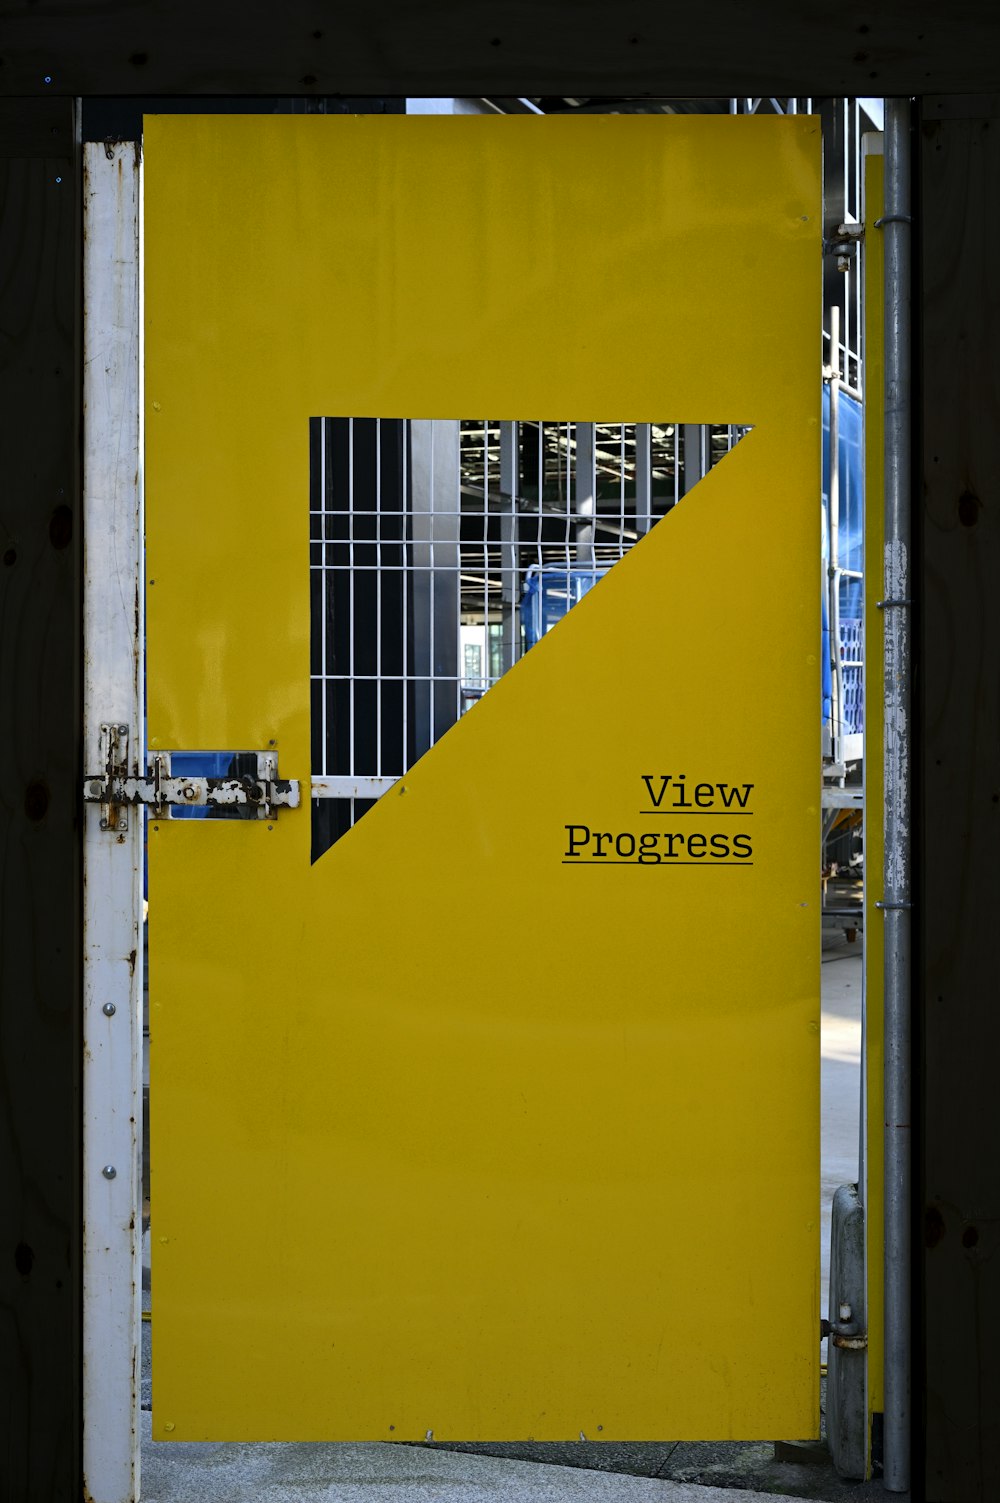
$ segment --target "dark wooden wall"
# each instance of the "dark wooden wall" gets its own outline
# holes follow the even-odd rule
[[[0,0],[0,93],[29,94],[47,89],[66,95],[499,95],[724,97],[746,95],[865,96],[980,89],[996,86],[997,9],[983,0],[874,0],[833,5],[817,0],[715,0],[711,7],[668,5],[655,0],[467,0],[381,0],[335,5],[323,0],[157,0]]]
[[[16,1503],[80,1498],[80,877],[78,801],[80,761],[79,290],[79,181],[73,105],[67,100],[0,101],[0,1498]]]
[[[294,0],[276,37],[273,7],[231,3],[182,22],[165,0],[131,6],[126,37],[120,7],[0,1],[5,30],[0,89],[37,97],[0,100],[0,1499],[26,1503],[80,1498],[80,855],[79,200],[72,94],[353,92],[458,93],[874,93],[998,87],[1000,10],[896,2],[875,13],[772,5],[765,15],[730,2],[706,24],[688,18],[659,42],[656,28],[675,24],[661,6],[642,5],[643,26],[608,32],[613,9],[602,2],[505,9],[503,27],[480,5],[399,8],[397,31],[385,33],[387,5],[361,12],[341,38],[324,25],[328,7]],[[918,603],[918,951],[915,977],[918,1258],[915,1408],[918,1472],[914,1495],[938,1503],[991,1503],[1000,1496],[1000,1257],[1000,1117],[995,1015],[1000,1007],[1000,896],[995,850],[1000,821],[1000,127],[995,96],[924,97],[918,130],[918,474],[914,580]]]
[[[1000,1058],[997,1021],[1000,1007],[1000,95],[989,97],[928,97],[920,102],[919,336],[922,419],[918,456],[924,491],[914,519],[921,588],[919,603],[918,891],[920,922],[917,1016],[921,1039],[917,1085],[918,1181],[922,1277],[917,1279],[917,1436],[923,1441],[926,1493],[929,1503],[988,1503],[1000,1497]]]

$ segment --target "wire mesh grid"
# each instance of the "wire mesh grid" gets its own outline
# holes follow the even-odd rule
[[[441,422],[317,417],[310,424],[311,467],[312,757],[314,777],[360,781],[401,776],[721,458],[746,430],[735,426],[478,420]],[[373,803],[357,795],[314,801],[314,857],[346,831]]]

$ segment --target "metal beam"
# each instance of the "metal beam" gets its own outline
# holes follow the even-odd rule
[[[680,428],[682,439],[683,483],[682,494],[687,495],[707,472],[709,463],[708,446],[708,428],[701,424],[682,424]]]
[[[574,484],[573,495],[574,512],[577,519],[575,529],[575,559],[578,564],[593,566],[595,562],[596,464],[595,423],[578,422],[575,426]]]
[[[652,522],[651,423],[636,423],[635,428],[635,484],[636,488],[635,519],[637,538],[649,532]]]
[[[416,756],[422,755],[458,719],[460,588],[460,450],[458,421],[420,421],[411,422],[411,457],[413,564],[412,578]]]
[[[506,672],[520,656],[521,638],[518,609],[521,583],[517,549],[518,465],[519,424],[514,421],[500,422],[500,493],[501,513],[500,522],[502,555],[501,568],[502,658],[502,671]]]

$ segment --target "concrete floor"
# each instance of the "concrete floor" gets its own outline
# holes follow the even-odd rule
[[[144,1414],[142,1498],[148,1503],[347,1503],[378,1499],[378,1503],[421,1503],[425,1500],[448,1500],[457,1503],[587,1503],[728,1503],[733,1495],[721,1489],[665,1479],[607,1473],[414,1446],[382,1444],[354,1445],[152,1445],[149,1440],[149,1416]],[[740,1503],[765,1503],[766,1494],[741,1490]]]
[[[883,1497],[880,1484],[850,1484],[836,1477],[824,1451],[816,1447],[778,1457],[771,1443],[656,1443],[622,1446],[589,1444],[456,1447],[371,1444],[154,1444],[150,1438],[151,1326],[144,1322],[143,1369],[142,1497],[150,1503],[227,1503],[251,1499],[256,1503],[334,1503],[377,1498],[379,1503],[445,1499],[466,1503],[495,1498],[560,1503],[565,1499],[606,1503],[719,1503],[736,1489],[741,1503],[767,1498],[868,1500]],[[821,1228],[822,1308],[826,1313],[831,1200],[836,1187],[858,1178],[862,980],[861,943],[849,944],[840,930],[824,934],[822,980]],[[150,1306],[148,1253],[144,1257],[144,1306]]]
[[[828,1294],[832,1197],[841,1185],[859,1181],[859,1132],[861,1097],[862,953],[860,939],[850,945],[839,930],[824,936],[821,978],[822,998],[821,1043],[821,1311],[828,1314]]]

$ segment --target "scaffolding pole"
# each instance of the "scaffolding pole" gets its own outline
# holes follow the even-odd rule
[[[885,517],[883,618],[885,679],[884,728],[885,852],[884,856],[885,994],[885,1368],[884,1485],[889,1492],[903,1492],[909,1489],[911,1437],[911,984],[910,675],[911,615],[909,558],[911,522],[910,341],[910,107],[908,99],[886,100],[885,139],[885,213],[876,226],[884,235],[885,295]]]

